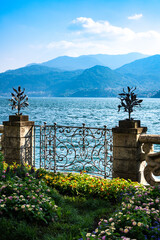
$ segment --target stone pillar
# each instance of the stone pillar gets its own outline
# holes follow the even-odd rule
[[[146,133],[147,129],[146,127],[141,127],[140,125],[140,121],[138,120],[121,120],[123,121],[119,121],[119,127],[116,127],[112,129],[113,135],[113,178],[118,177],[126,179],[131,179],[132,181],[136,181],[141,182],[143,169],[141,165],[144,163],[141,160],[141,144],[138,140],[141,133]]]
[[[22,115],[18,116],[14,115],[15,116],[9,116],[9,121],[7,121],[3,122],[4,128],[4,146],[3,144],[4,150],[4,160],[9,164],[11,164],[15,162],[19,164],[23,163],[32,164],[32,158],[33,148],[32,150],[33,144],[33,130],[34,122],[32,121],[28,121],[28,116]]]

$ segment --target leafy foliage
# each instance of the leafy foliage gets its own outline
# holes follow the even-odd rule
[[[17,109],[18,109],[18,113],[15,114],[18,115],[22,115],[22,113],[20,113],[20,110],[23,108],[27,107],[29,105],[27,101],[28,101],[28,97],[25,95],[24,94],[25,89],[24,88],[22,92],[21,89],[21,88],[19,85],[18,89],[17,91],[14,87],[13,89],[15,93],[11,93],[12,97],[12,98],[8,100],[11,102],[10,106],[12,106],[12,110]]]
[[[129,92],[125,92],[124,88],[122,93],[119,94],[120,97],[119,97],[121,101],[121,105],[118,105],[118,111],[120,111],[121,107],[123,107],[125,112],[128,112],[129,116],[129,120],[132,120],[131,115],[131,114],[133,111],[134,107],[139,106],[141,106],[141,102],[144,100],[141,100],[137,99],[137,94],[134,93],[135,89],[136,91],[136,86],[134,89],[129,87],[127,87],[128,91]]]

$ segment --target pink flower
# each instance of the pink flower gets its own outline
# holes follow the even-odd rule
[[[9,196],[8,199],[12,200],[14,198],[11,196]]]
[[[111,218],[110,217],[109,222],[112,222],[113,220],[113,218]]]
[[[103,235],[102,240],[106,240],[106,236],[104,236]]]
[[[5,178],[5,175],[2,175],[2,178]]]

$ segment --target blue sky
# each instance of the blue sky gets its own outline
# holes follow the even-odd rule
[[[1,0],[0,11],[0,72],[10,69],[20,68],[30,63],[40,63],[62,55],[74,56],[103,53],[106,54],[122,54],[132,52],[139,52],[150,55],[156,54],[160,54],[160,0],[68,0]]]

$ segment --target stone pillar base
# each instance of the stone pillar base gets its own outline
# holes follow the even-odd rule
[[[9,116],[9,121],[7,121],[3,122],[4,128],[4,146],[3,144],[4,150],[4,159],[8,164],[12,164],[15,162],[19,164],[25,164],[23,163],[32,164],[32,160],[33,134],[33,130],[34,122],[32,121],[28,121],[28,116],[22,115],[18,116],[14,115],[13,116]]]
[[[122,120],[124,121],[119,121],[119,127],[114,128],[112,129],[113,135],[113,177],[118,177],[123,178],[127,180],[129,179],[133,181],[137,181],[140,182],[141,180],[141,173],[140,169],[141,165],[141,145],[138,140],[141,133],[146,133],[147,129],[146,127],[141,127],[140,125],[140,121],[136,120]]]

